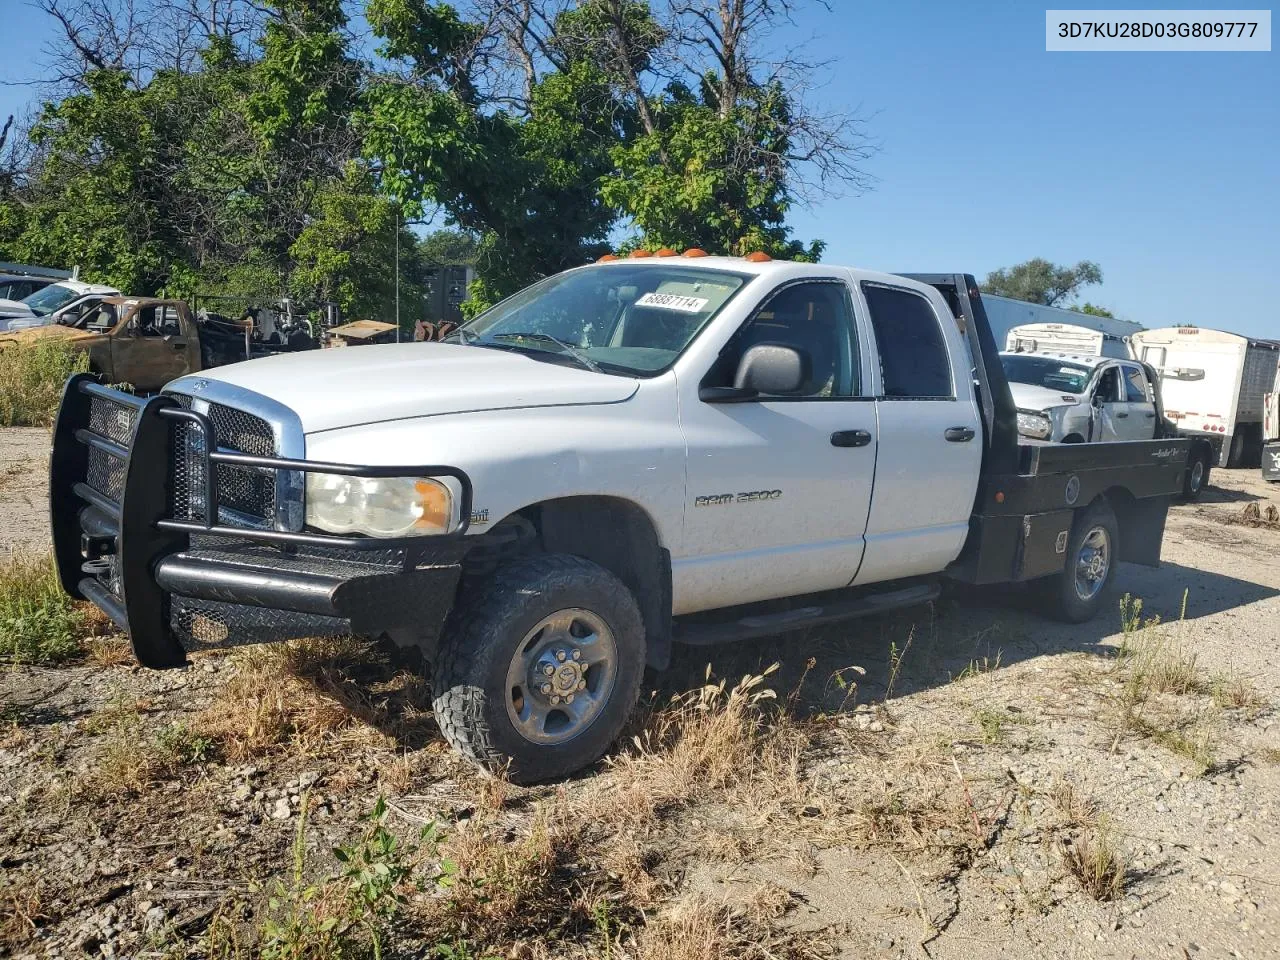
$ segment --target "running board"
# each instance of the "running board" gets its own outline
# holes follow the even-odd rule
[[[918,584],[881,593],[863,594],[853,598],[806,605],[780,612],[742,616],[736,619],[719,622],[699,622],[695,623],[676,621],[673,627],[673,641],[688,645],[711,645],[776,635],[805,628],[882,613],[935,600],[942,592],[938,583]]]

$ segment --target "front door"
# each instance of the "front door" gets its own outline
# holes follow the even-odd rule
[[[116,382],[132,383],[138,390],[155,391],[176,378],[192,371],[188,351],[188,338],[173,307],[150,305],[140,308],[117,328],[112,337],[113,377]]]
[[[867,378],[847,282],[834,279],[798,282],[781,288],[752,315],[726,346],[702,385],[731,386],[740,358],[748,347],[761,343],[784,344],[800,351],[810,360],[809,376],[797,394],[731,403],[698,402],[680,412],[688,459],[684,546],[673,560],[676,614],[733,605],[763,598],[799,595],[849,585],[861,562],[878,442],[875,402],[863,389]]]
[[[1123,440],[1137,440],[1152,439],[1155,434],[1156,411],[1146,376],[1141,367],[1135,364],[1123,363],[1120,367],[1121,386],[1124,396],[1122,407],[1127,416],[1117,417],[1117,435]]]
[[[1113,364],[1102,369],[1095,381],[1095,385],[1092,394],[1092,402],[1095,413],[1095,436],[1089,438],[1095,441],[1108,442],[1126,439],[1130,415],[1127,402],[1123,395],[1119,365]]]

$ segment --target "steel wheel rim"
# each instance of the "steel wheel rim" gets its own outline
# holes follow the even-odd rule
[[[567,608],[548,615],[524,636],[513,655],[506,676],[506,706],[509,719],[520,736],[533,743],[551,745],[567,742],[586,731],[606,707],[616,683],[618,664],[617,644],[612,632],[601,616],[583,608]]]
[[[1202,460],[1198,459],[1193,464],[1191,470],[1190,485],[1191,491],[1198,491],[1203,481],[1204,473],[1204,464]]]
[[[1090,600],[1098,594],[1105,584],[1109,573],[1111,560],[1111,547],[1109,534],[1104,527],[1096,526],[1089,530],[1083,539],[1076,559],[1075,580],[1075,588],[1080,600]]]

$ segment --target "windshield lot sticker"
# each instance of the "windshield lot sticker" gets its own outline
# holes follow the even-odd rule
[[[635,306],[649,307],[679,311],[685,313],[694,314],[702,312],[708,303],[708,299],[704,298],[673,294],[655,293],[651,292],[643,295],[635,302]]]

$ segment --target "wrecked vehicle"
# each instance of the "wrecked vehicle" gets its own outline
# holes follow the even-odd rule
[[[665,668],[674,642],[711,643],[780,633],[932,601],[944,584],[1030,584],[1056,616],[1078,623],[1103,610],[1120,561],[1156,565],[1170,497],[1182,490],[1189,442],[1177,439],[1121,443],[1025,444],[1018,441],[1017,413],[974,279],[966,274],[890,275],[827,265],[710,256],[694,251],[608,261],[560,273],[521,291],[437,341],[283,355],[181,378],[146,401],[79,375],[69,380],[55,428],[50,490],[54,551],[63,589],[98,606],[129,634],[135,657],[148,668],[181,666],[189,650],[328,634],[382,635],[420,650],[433,669],[434,712],[448,741],[464,755],[521,783],[563,776],[599,759],[623,729],[647,666]]]
[[[90,370],[107,383],[128,383],[138,392],[155,392],[173,379],[213,367],[292,349],[305,349],[315,344],[308,337],[305,344],[293,339],[288,346],[262,345],[253,339],[250,326],[237,323],[201,322],[193,318],[189,307],[183,300],[150,298],[104,297],[74,327],[59,323],[0,333],[0,350],[20,347],[53,338],[89,355]]]

